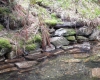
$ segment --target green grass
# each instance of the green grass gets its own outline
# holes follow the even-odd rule
[[[76,7],[77,9],[79,14],[83,17],[88,19],[92,19],[99,16],[100,14],[100,7],[97,3],[96,4],[97,0],[66,0],[68,1],[64,0],[56,0],[58,1],[54,0],[55,1],[49,0],[43,0],[42,3],[47,5],[48,6],[52,5],[53,7],[53,4],[57,4],[58,8],[61,8],[65,10],[69,10],[67,9],[74,10]],[[48,5],[48,3],[49,3],[49,4]]]

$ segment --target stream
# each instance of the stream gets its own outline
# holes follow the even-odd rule
[[[2,74],[0,74],[0,80],[100,80],[99,78],[92,78],[92,75],[91,70],[94,68],[100,67],[100,63],[96,63],[90,62],[84,63],[83,61],[79,61],[78,63],[78,61],[74,62],[73,61],[71,62],[67,62],[66,60],[73,57],[73,56],[69,54],[64,54],[66,55],[60,55],[56,57],[53,57],[49,59],[46,59],[41,65],[37,67],[33,70],[26,72],[22,73],[16,72],[18,71],[6,73]]]

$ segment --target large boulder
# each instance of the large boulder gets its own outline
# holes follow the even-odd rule
[[[64,45],[68,45],[69,43],[69,42],[66,38],[62,37],[52,37],[50,40],[51,43],[55,45],[56,48],[59,48],[63,46]]]
[[[67,30],[63,28],[61,28],[57,30],[55,32],[56,37],[57,36],[63,36],[67,31]]]
[[[76,33],[75,29],[67,29],[61,28],[55,31],[55,33],[56,36],[72,36],[76,34]]]
[[[76,40],[75,36],[70,36],[66,37],[67,39],[67,40],[71,41],[75,41]]]
[[[100,30],[94,29],[94,30],[90,37],[88,38],[91,40],[96,40],[100,41]]]
[[[88,41],[88,38],[87,38],[83,36],[77,36],[77,41],[79,42]]]
[[[90,28],[86,26],[83,27],[78,29],[80,30],[77,31],[77,35],[88,36],[94,31]]]
[[[51,51],[55,50],[55,46],[51,44],[49,45],[51,46],[46,46],[46,51]]]

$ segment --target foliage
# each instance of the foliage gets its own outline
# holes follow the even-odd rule
[[[35,44],[27,44],[25,49],[29,51],[32,50],[33,50],[37,47],[36,46]]]
[[[0,48],[11,48],[11,44],[10,43],[7,39],[3,38],[0,38]]]
[[[55,25],[59,22],[55,19],[50,19],[52,20],[48,19],[50,20],[45,20],[45,23],[51,25]]]
[[[0,7],[0,14],[6,14],[10,13],[10,12],[9,8],[5,7]]]
[[[4,27],[1,23],[0,26],[0,32]]]
[[[40,34],[36,34],[34,37],[34,41],[37,42],[41,42],[42,40],[42,38]]]

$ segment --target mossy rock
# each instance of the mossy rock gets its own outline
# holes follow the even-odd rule
[[[0,26],[0,31],[2,31],[4,27],[1,23]]]
[[[66,37],[67,39],[67,40],[71,41],[75,41],[75,39],[76,41],[75,36],[70,36]]]
[[[9,8],[5,7],[0,7],[0,14],[9,14],[11,12]]]
[[[56,25],[58,22],[59,21],[55,19],[51,19],[49,20],[45,20],[45,23],[51,26]]]
[[[89,39],[83,36],[77,36],[77,40],[82,40],[87,41]]]
[[[10,40],[8,40],[4,38],[0,38],[0,48],[7,48],[11,49],[11,45],[9,41]]]
[[[36,44],[27,44],[25,49],[28,51],[35,50],[36,48]]]
[[[66,36],[72,36],[76,34],[76,31],[73,29],[67,29],[67,31],[65,35]]]

